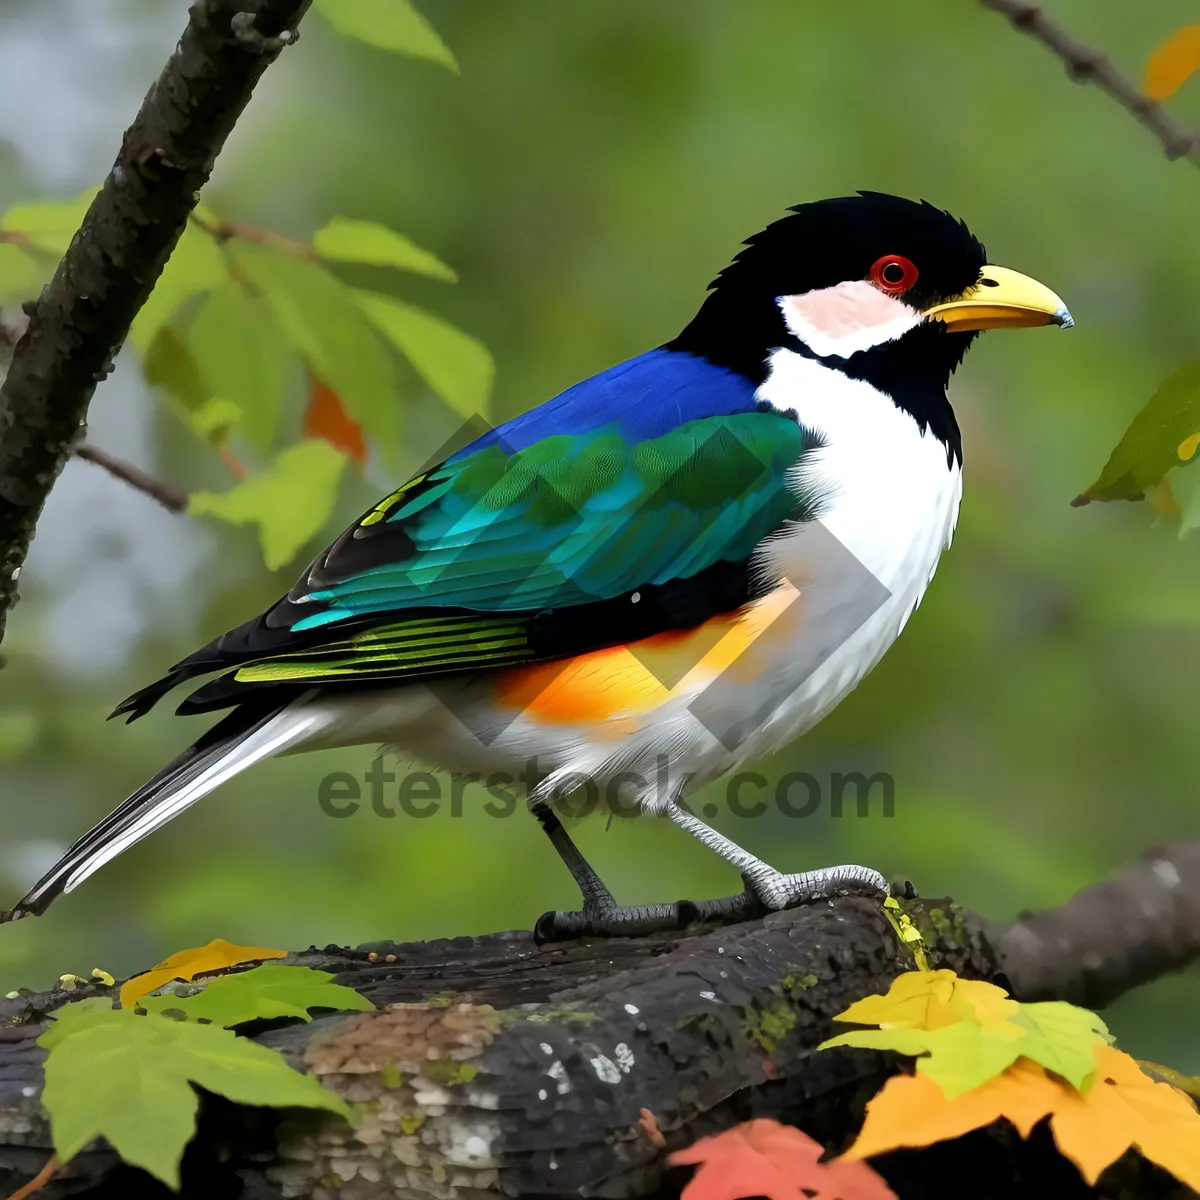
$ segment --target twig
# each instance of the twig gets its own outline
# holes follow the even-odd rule
[[[1047,16],[1039,5],[1025,0],[979,0],[985,7],[1008,17],[1015,28],[1039,41],[1062,61],[1072,79],[1081,83],[1091,83],[1112,97],[1156,137],[1169,159],[1187,158],[1200,167],[1200,135],[1179,125],[1167,115],[1160,104],[1145,95],[1116,69],[1108,57],[1074,38]]]
[[[48,492],[73,450],[96,384],[106,376],[134,318],[151,291],[181,233],[221,149],[267,67],[290,41],[311,0],[195,0],[181,39],[125,136],[114,166],[51,281],[38,300],[27,306],[31,325],[17,346],[0,394],[0,639],[8,611],[17,599],[17,578]]]
[[[157,479],[132,464],[128,463],[89,443],[78,445],[75,451],[76,457],[100,467],[132,487],[148,495],[169,511],[176,514],[186,511],[188,500],[187,494],[181,489]]]
[[[236,479],[240,481],[247,478],[248,472],[245,465],[225,440],[218,445],[218,452],[222,460]]]
[[[194,212],[190,216],[190,221],[220,243],[233,239],[269,246],[300,260],[313,261],[318,257],[314,245],[287,236],[272,230],[241,222],[223,219],[209,221]]]
[[[41,1190],[57,1172],[62,1165],[56,1155],[52,1154],[47,1162],[34,1178],[11,1194],[7,1200],[25,1200]]]

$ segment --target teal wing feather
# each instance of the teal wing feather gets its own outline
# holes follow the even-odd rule
[[[297,633],[385,612],[434,606],[497,613],[521,613],[610,599],[641,587],[691,577],[720,561],[739,562],[786,520],[805,517],[804,502],[786,484],[786,476],[805,450],[805,432],[790,418],[770,412],[695,419],[660,437],[629,445],[612,426],[580,435],[553,435],[511,455],[495,444],[445,464],[373,509],[317,573],[316,585],[292,594],[293,601],[309,608],[291,626]],[[387,538],[393,550],[386,560],[355,569],[356,551],[369,558],[372,538]]]
[[[797,490],[792,470],[818,442],[791,418],[769,410],[689,420],[654,438],[629,442],[613,424],[581,434],[547,436],[515,451],[494,440],[447,461],[384,498],[313,562],[286,598],[258,618],[218,639],[174,668],[172,675],[131,698],[118,710],[140,716],[169,686],[193,675],[236,668],[192,693],[179,712],[205,711],[241,701],[247,688],[403,678],[540,661],[699,624],[713,614],[735,610],[766,588],[749,566],[754,549],[787,521],[811,519],[820,499]]]

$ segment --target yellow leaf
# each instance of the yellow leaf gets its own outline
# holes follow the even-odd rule
[[[1170,35],[1152,54],[1147,63],[1144,87],[1145,95],[1154,100],[1161,101],[1173,94],[1200,66],[1200,24],[1180,28]]]
[[[833,1019],[884,1028],[911,1028],[933,1030],[971,1018],[983,1025],[1000,1024],[1019,1011],[1019,1004],[1009,998],[1004,990],[986,982],[959,979],[953,970],[905,972],[893,981],[886,995],[873,995],[856,1002]]]
[[[1090,1185],[1094,1183],[1102,1171],[1133,1146],[1193,1189],[1200,1188],[1200,1116],[1185,1094],[1144,1074],[1130,1056],[1103,1044],[1096,1049],[1097,1082],[1087,1093],[1081,1093],[1024,1058],[997,1077],[950,1101],[934,1081],[923,1075],[893,1077],[867,1106],[866,1119],[858,1137],[844,1157],[859,1160],[903,1147],[919,1147],[956,1137],[1007,1118],[1024,1138],[1047,1115],[1060,1151],[1074,1162]]]
[[[131,978],[121,987],[120,1002],[127,1009],[137,1000],[167,982],[177,979],[189,981],[198,975],[241,964],[286,957],[287,951],[260,947],[235,945],[217,937],[205,947],[188,949],[176,953],[150,971]]]

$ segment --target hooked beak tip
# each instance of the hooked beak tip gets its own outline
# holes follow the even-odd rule
[[[1053,322],[1065,330],[1073,327],[1075,323],[1073,318],[1065,305],[1061,305],[1056,311],[1053,318]]]

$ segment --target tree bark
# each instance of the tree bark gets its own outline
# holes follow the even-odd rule
[[[15,349],[0,395],[0,640],[9,610],[16,601],[18,579],[39,514],[53,484],[77,443],[96,384],[107,376],[135,316],[150,293],[176,243],[223,146],[265,69],[291,40],[311,0],[196,0],[180,41],[126,133],[117,159],[53,278],[37,301],[28,305],[29,327]]]
[[[830,1019],[857,998],[882,990],[914,961],[873,897],[848,896],[730,926],[541,946],[523,932],[402,945],[387,943],[300,952],[284,960],[329,971],[378,1005],[374,1013],[328,1016],[303,1024],[262,1023],[247,1032],[366,1111],[360,1123],[243,1109],[206,1096],[200,1130],[184,1160],[184,1197],[452,1200],[595,1196],[620,1200],[676,1194],[689,1172],[666,1168],[666,1153],[753,1116],[768,1116],[797,1125],[835,1151],[845,1148],[861,1124],[865,1103],[903,1060],[862,1050],[814,1051],[835,1029]],[[902,906],[921,932],[934,965],[1009,986],[1019,998],[1110,999],[1155,971],[1181,966],[1200,950],[1200,922],[1179,933],[1200,899],[1200,846],[1184,845],[1157,851],[1113,881],[1084,891],[1060,909],[1001,928],[945,901],[909,899]],[[1026,1142],[1001,1125],[925,1149],[887,1155],[873,1163],[902,1198],[1011,1197],[1027,1184],[1059,1197],[1180,1196],[1172,1178],[1130,1153],[1089,1189],[1041,1128]],[[43,1053],[36,1045],[46,1011],[102,989],[86,986],[0,1001],[0,1190],[6,1194],[41,1170],[52,1149],[38,1100]],[[45,1187],[45,1197],[167,1196],[164,1190],[101,1147],[80,1154]],[[1152,920],[1163,941],[1157,953],[1136,955]]]

